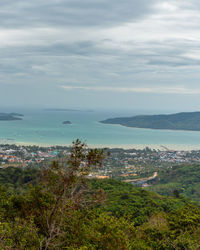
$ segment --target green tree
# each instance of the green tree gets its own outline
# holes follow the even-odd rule
[[[33,218],[35,224],[39,228],[39,233],[43,236],[40,245],[45,249],[52,249],[60,246],[59,238],[62,238],[66,221],[72,219],[74,211],[86,209],[102,200],[103,194],[100,192],[91,192],[87,187],[87,176],[91,168],[101,167],[104,154],[102,150],[92,149],[88,149],[86,145],[77,139],[72,146],[70,154],[66,161],[61,163],[57,161],[55,161],[49,166],[44,167],[41,172],[40,180],[38,185],[28,190],[25,196],[20,196],[13,198],[13,207],[15,211],[20,217]]]

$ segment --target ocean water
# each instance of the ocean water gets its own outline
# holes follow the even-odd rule
[[[70,111],[65,112],[61,111],[60,112],[39,110],[30,110],[28,111],[18,110],[16,111],[24,114],[24,119],[21,121],[0,121],[0,143],[15,143],[28,144],[51,145],[68,145],[72,143],[72,141],[78,138],[84,141],[90,146],[126,147],[127,148],[142,148],[148,146],[154,148],[162,148],[162,146],[168,147],[170,149],[200,149],[200,132],[186,131],[153,130],[149,129],[128,128],[118,125],[108,125],[99,123],[99,121],[108,118],[122,116],[127,116],[139,114],[139,112],[126,112],[100,111],[88,112],[78,111],[74,112]],[[72,125],[63,125],[62,122],[67,120],[71,121]]]

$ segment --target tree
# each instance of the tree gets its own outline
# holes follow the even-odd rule
[[[77,139],[72,146],[70,154],[66,161],[61,162],[55,161],[49,166],[44,167],[41,172],[41,177],[39,185],[31,189],[26,197],[26,201],[22,205],[23,209],[22,210],[25,215],[34,218],[34,221],[43,237],[41,245],[44,249],[50,249],[54,248],[64,232],[63,229],[65,222],[73,216],[74,211],[86,209],[95,204],[103,200],[103,193],[100,191],[95,193],[90,191],[87,186],[87,176],[91,168],[101,167],[104,156],[103,150],[93,149],[88,149],[86,145]]]
[[[180,195],[178,190],[176,188],[173,192],[173,194],[176,198],[180,198]]]

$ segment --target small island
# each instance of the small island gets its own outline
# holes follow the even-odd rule
[[[0,121],[11,121],[20,120],[24,120],[22,119],[23,115],[18,113],[0,113]]]
[[[184,112],[180,113],[173,114],[149,115],[141,115],[130,117],[113,118],[104,120],[99,122],[106,124],[118,124],[124,126],[138,128],[158,129],[179,130],[181,130],[200,131],[200,112]]]
[[[73,124],[69,121],[63,121],[63,123],[61,124],[68,125]]]
[[[58,108],[47,108],[49,109],[45,109],[45,111],[56,112],[77,112],[80,110],[72,109]]]
[[[85,109],[87,110],[76,109],[72,109],[58,108],[47,108],[49,109],[45,109],[45,111],[54,112],[93,112],[93,110],[87,109],[89,110]]]

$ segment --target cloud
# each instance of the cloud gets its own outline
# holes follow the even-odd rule
[[[2,92],[2,84],[6,85],[13,84],[21,86],[30,85],[37,89],[44,95],[44,101],[50,85],[53,93],[61,92],[60,85],[67,85],[64,89],[85,90],[85,94],[91,90],[93,95],[103,94],[99,92],[107,91],[111,99],[113,91],[126,94],[131,93],[150,93],[174,95],[187,94],[194,95],[199,94],[200,64],[200,31],[199,27],[200,19],[200,3],[196,0],[187,1],[171,0],[128,0],[124,1],[120,0],[36,0],[32,1],[28,0],[2,0],[0,12],[0,92]],[[59,99],[59,94],[55,98]],[[33,96],[33,101],[37,98]]]
[[[128,22],[132,20],[137,20],[152,12],[152,5],[158,0],[128,0],[124,1],[118,0],[78,0],[45,0],[41,1],[37,0],[32,1],[22,0],[12,1],[14,0],[3,0],[1,3],[1,8],[0,27],[6,27],[8,28],[19,27],[17,28],[30,26],[35,27],[41,26],[44,27],[51,26],[55,27],[60,26],[101,26],[114,25],[125,22]]]
[[[82,86],[75,86],[63,85],[59,87],[69,91],[72,90],[77,90],[96,91],[103,91],[107,92],[108,91],[114,92],[131,93],[129,92],[136,93],[140,93],[159,94],[169,94],[188,95],[199,95],[200,93],[200,89],[188,89],[184,87],[177,86],[173,87],[157,87],[145,88],[147,87],[134,88],[128,87],[130,88],[124,87],[102,87]]]

